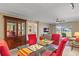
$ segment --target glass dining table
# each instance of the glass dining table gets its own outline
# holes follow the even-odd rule
[[[51,46],[51,43],[53,43],[53,41],[48,41],[43,43],[38,43],[27,47],[27,50],[26,50],[26,48],[23,48],[24,50],[26,50],[26,52],[28,52],[28,56],[42,56],[42,53],[48,50],[50,51],[50,55],[52,52],[56,50],[54,47]],[[26,56],[26,53],[24,53],[25,55],[24,56]],[[31,51],[31,52],[28,52],[28,51]],[[20,50],[23,53],[23,52]],[[27,51],[27,50],[29,50]],[[34,54],[34,55],[33,54]],[[22,56],[23,56],[23,55]]]
[[[35,44],[40,46],[39,47],[41,48],[38,48],[40,49],[36,48],[37,50],[35,52],[33,48],[31,48],[31,49],[35,55],[33,56],[42,56],[42,53],[46,51],[50,51],[50,55],[53,51],[57,50],[55,48],[50,45],[54,42],[52,40],[48,40],[48,41],[41,43],[39,43]],[[34,46],[35,46],[35,45],[34,45]]]
[[[51,45],[48,45],[44,46],[40,49],[36,51],[35,52],[35,56],[42,56],[43,52],[48,51],[50,51],[50,55],[53,51],[57,50],[55,48],[50,46]]]

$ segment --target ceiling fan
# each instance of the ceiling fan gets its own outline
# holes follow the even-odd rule
[[[70,4],[72,8],[73,10],[74,8],[74,3],[70,3]]]

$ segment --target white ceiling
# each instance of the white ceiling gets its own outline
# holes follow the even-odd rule
[[[10,4],[6,3],[2,4],[4,3],[1,4],[0,2],[0,11],[2,12],[6,12],[10,14],[15,14],[22,17],[26,19],[27,17],[27,20],[31,20],[44,22],[49,23],[55,23],[57,18],[62,19],[67,21],[65,22],[74,21],[79,21],[79,4],[78,3],[74,3],[74,7],[75,6],[73,10],[70,4],[71,3],[15,3],[17,4],[13,3],[8,3]]]

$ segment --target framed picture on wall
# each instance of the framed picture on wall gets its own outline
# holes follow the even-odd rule
[[[30,24],[29,29],[29,33],[32,33],[32,26]]]

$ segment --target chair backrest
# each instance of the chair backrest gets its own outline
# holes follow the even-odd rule
[[[54,40],[54,43],[52,44],[59,45],[60,35],[61,34],[52,34],[52,40]]]
[[[5,41],[4,40],[0,40],[0,55],[3,56],[10,56],[11,55],[8,47]]]
[[[29,45],[33,45],[37,43],[37,41],[36,34],[28,34],[28,43]]]
[[[56,52],[58,56],[62,56],[63,51],[65,47],[65,45],[68,40],[67,38],[63,38],[60,43],[58,49],[57,48]]]

